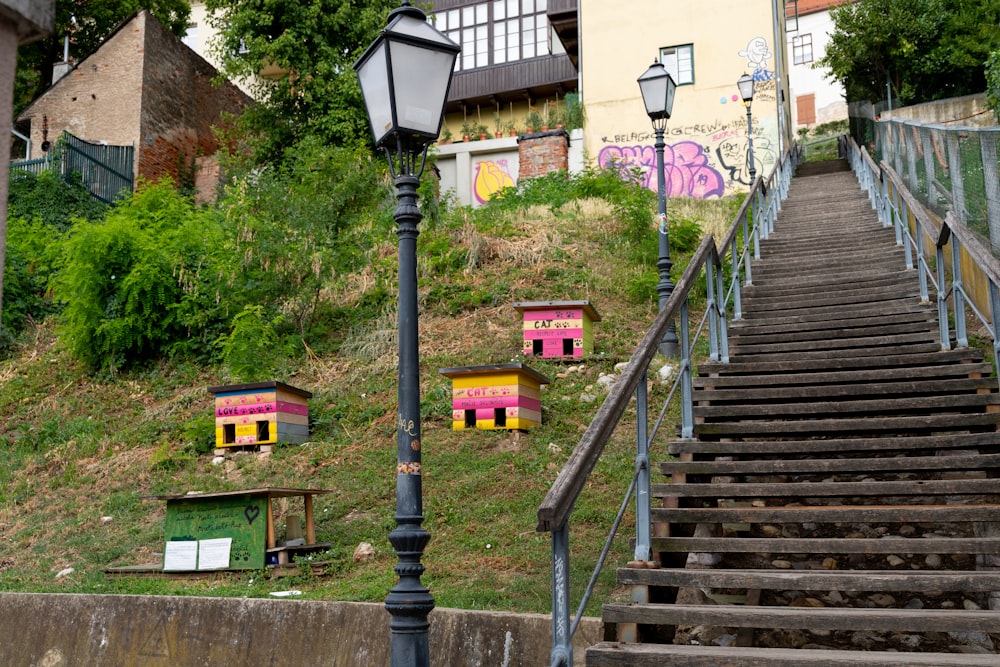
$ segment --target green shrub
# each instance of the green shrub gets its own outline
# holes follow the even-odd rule
[[[222,362],[232,380],[238,382],[262,381],[272,379],[277,370],[277,365],[281,356],[279,328],[284,318],[280,315],[269,318],[263,306],[259,305],[248,305],[232,319],[232,331],[216,340]]]
[[[203,304],[210,301],[209,295],[199,291],[198,279],[209,257],[205,244],[216,238],[217,221],[211,211],[197,211],[191,201],[178,194],[169,183],[143,186],[136,194],[113,209],[102,222],[76,223],[63,246],[62,269],[53,281],[55,297],[66,306],[62,314],[61,332],[71,352],[91,369],[115,371],[137,362],[159,357],[169,351],[174,343],[189,337],[192,321],[191,298]],[[207,322],[195,320],[196,325],[205,326]]]
[[[985,72],[987,89],[986,92],[986,103],[988,108],[992,110],[997,121],[1000,122],[1000,50],[990,52],[990,54],[985,64]]]
[[[3,285],[4,290],[2,327],[12,334],[19,332],[29,320],[39,321],[57,310],[55,303],[48,294],[48,283],[53,271],[53,263],[58,259],[58,250],[63,234],[37,219],[12,218],[8,221],[6,256]]]
[[[46,170],[38,175],[22,171],[11,172],[9,183],[8,208],[8,218],[18,217],[30,220],[38,220],[63,232],[70,227],[74,219],[81,218],[93,221],[101,219],[108,210],[108,206],[92,198],[87,188],[83,186],[79,172],[72,174],[68,182],[62,179],[56,171]]]

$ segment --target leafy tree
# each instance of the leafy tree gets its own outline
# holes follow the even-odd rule
[[[176,351],[193,352],[200,346],[206,350],[223,329],[219,322],[224,316],[218,305],[221,288],[215,281],[220,272],[214,250],[221,247],[222,222],[214,209],[196,208],[190,200],[178,194],[170,182],[143,186],[134,196],[115,207],[104,220],[92,223],[79,222],[73,226],[63,247],[62,264],[53,281],[55,296],[64,306],[60,333],[75,356],[94,370],[116,370]]]
[[[1000,122],[1000,50],[991,52],[986,64],[987,94],[987,105],[994,113],[995,118]]]
[[[253,138],[256,158],[266,161],[279,157],[307,136],[316,137],[326,144],[341,146],[366,143],[370,134],[359,88],[352,64],[385,25],[386,16],[398,3],[391,0],[262,0],[251,2],[240,0],[207,0],[206,8],[212,11],[214,25],[219,31],[220,39],[214,46],[226,78],[256,80],[255,99],[259,102],[241,117],[242,128]],[[269,80],[258,76],[264,69],[277,73]]]
[[[985,89],[984,64],[990,51],[1000,47],[1000,0],[861,0],[855,3],[847,3],[830,11],[834,26],[825,55],[818,64],[830,69],[833,77],[846,87],[848,101],[885,99],[886,85],[891,84],[894,99],[901,104],[912,104],[981,92]]]
[[[340,275],[360,270],[367,261],[360,247],[345,240],[346,233],[362,233],[373,228],[388,231],[393,221],[386,216],[392,202],[383,161],[374,159],[366,149],[330,147],[313,137],[297,145],[284,163],[235,179],[219,205],[232,225],[228,251],[232,258],[230,284],[243,286],[240,291],[247,303],[263,305],[284,314],[286,321],[304,334],[321,300],[321,291]]]

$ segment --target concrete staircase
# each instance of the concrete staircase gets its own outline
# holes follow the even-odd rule
[[[673,460],[659,464],[664,480],[653,487],[663,507],[653,509],[655,564],[634,563],[616,574],[633,601],[604,605],[603,621],[616,629],[618,641],[601,642],[586,652],[589,667],[673,665],[800,667],[810,665],[999,665],[1000,623],[1000,592],[1000,397],[991,367],[976,349],[941,350],[934,305],[920,302],[917,274],[907,271],[891,230],[883,229],[845,162],[800,166],[772,237],[761,244],[762,259],[753,266],[754,285],[744,292],[744,319],[731,326],[731,362],[700,365],[695,387],[695,439],[671,442]]]

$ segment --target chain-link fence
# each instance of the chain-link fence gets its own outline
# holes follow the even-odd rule
[[[885,161],[899,174],[910,190],[928,209],[941,216],[950,211],[992,248],[995,255],[1000,256],[1000,177],[998,173],[998,154],[1000,150],[1000,127],[985,129],[926,124],[909,121],[886,120],[874,123],[876,162]]]

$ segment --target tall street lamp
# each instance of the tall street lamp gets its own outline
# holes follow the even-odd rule
[[[754,93],[754,77],[748,74],[745,74],[738,79],[737,84],[740,95],[746,108],[747,118],[748,158],[748,164],[751,186],[755,181],[756,174],[753,145],[751,106]]]
[[[428,23],[425,13],[406,0],[388,15],[387,26],[355,64],[376,147],[385,152],[397,192],[397,207],[394,213],[398,239],[398,408],[396,486],[396,528],[388,535],[399,561],[394,569],[399,579],[384,603],[391,617],[391,667],[429,667],[428,616],[435,602],[420,580],[424,568],[420,560],[431,535],[422,528],[422,491],[416,245],[421,214],[417,204],[417,190],[425,164],[428,145],[438,137],[456,59],[461,48]]]
[[[671,114],[676,84],[661,62],[656,61],[637,79],[640,88],[647,114],[651,120],[655,135],[655,148],[657,163],[658,225],[658,256],[657,265],[660,279],[657,286],[659,311],[662,311],[674,288],[670,275],[672,264],[670,257],[668,224],[666,212],[666,190],[664,160],[665,141],[664,136],[666,126]],[[678,357],[679,349],[675,325],[672,320],[659,346],[660,353],[668,357]]]

